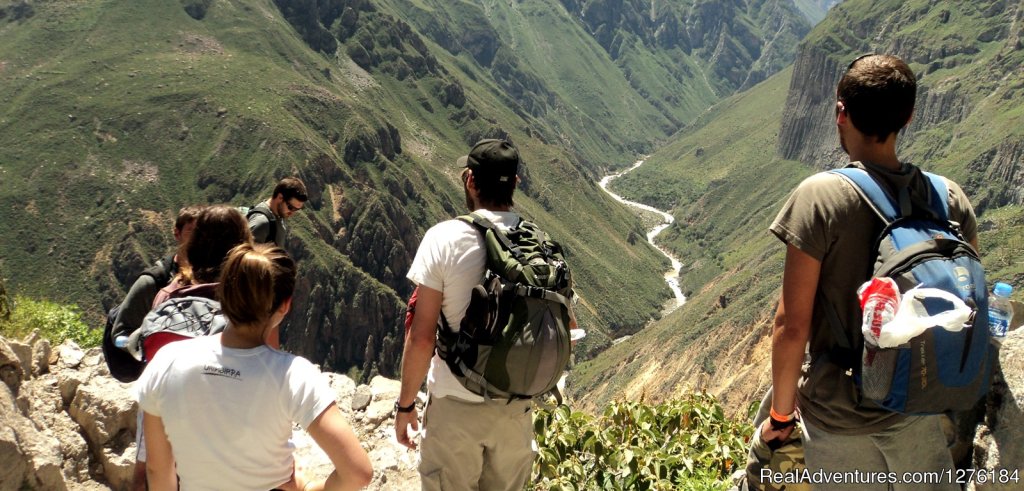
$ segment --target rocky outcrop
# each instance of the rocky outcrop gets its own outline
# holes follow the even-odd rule
[[[134,435],[134,413],[130,418],[104,414],[102,407],[90,408],[97,416],[82,424],[75,421],[69,412],[84,383],[92,391],[92,378],[106,369],[98,348],[84,352],[68,342],[50,353],[49,343],[31,335],[24,343],[0,339],[0,373],[24,373],[22,378],[5,377],[6,384],[0,386],[0,463],[0,489],[50,489],[57,490],[79,488],[77,484],[102,479],[114,484],[114,489],[122,489],[123,479],[117,483],[117,469],[111,463],[120,460],[126,448],[101,450],[99,440],[90,440],[89,434],[110,442],[109,434],[120,435],[129,430]],[[21,359],[12,360],[10,355],[27,347],[31,353],[49,354],[45,359],[38,357],[30,358],[27,364]],[[104,384],[96,385],[97,391],[109,394],[109,384],[118,384],[106,375]]]
[[[397,129],[389,123],[384,123],[384,125],[372,130],[368,129],[349,135],[348,140],[344,147],[343,154],[344,161],[349,165],[353,165],[357,162],[365,162],[374,160],[379,154],[388,159],[393,159],[396,155],[401,153],[401,138]]]
[[[803,46],[793,66],[793,74],[785,105],[785,109],[778,140],[778,152],[782,158],[800,161],[817,168],[828,168],[843,160],[836,132],[833,107],[835,103],[835,88],[842,67],[828,54],[827,48],[819,49],[812,46]]]
[[[418,78],[443,75],[444,70],[429,50],[421,37],[405,21],[379,11],[368,0],[332,0],[319,2],[302,0],[274,0],[282,14],[293,25],[311,48],[333,54],[341,45],[346,55],[362,68],[368,70],[377,69],[403,80],[409,77]]]
[[[294,299],[296,307],[282,330],[282,341],[289,350],[321,363],[325,368],[346,371],[353,367],[359,369],[362,376],[368,378],[376,373],[397,374],[401,353],[401,317],[404,305],[395,293],[363,272],[349,265],[339,264],[333,269],[311,264],[299,280]]]
[[[126,490],[130,487],[135,461],[136,403],[132,400],[130,384],[120,383],[111,378],[98,348],[83,350],[69,341],[50,352],[48,341],[32,336],[22,342],[0,338],[0,374],[6,374],[0,387],[0,491],[27,489],[52,490]],[[395,381],[376,376],[368,385],[359,386],[346,376],[325,372],[325,376],[337,395],[338,406],[370,455],[375,472],[371,490],[419,490],[414,454],[397,444],[393,437],[393,406],[401,386]],[[323,477],[330,473],[333,465],[306,432],[297,429],[293,436],[296,457],[309,477]],[[32,353],[48,353],[44,370],[38,369],[38,360],[31,358],[26,366],[16,353],[24,346]]]
[[[204,19],[212,3],[212,0],[181,0],[182,5],[186,13],[195,20],[200,20]]]
[[[793,58],[793,44],[808,32],[810,26],[797,12],[791,2],[763,0],[698,1],[677,6],[670,3],[656,5],[638,0],[561,0],[566,9],[577,16],[597,42],[616,60],[624,55],[623,43],[635,36],[646,46],[669,50],[677,49],[686,54],[695,56],[708,65],[710,73],[732,90],[750,87],[782,68]]]
[[[337,48],[337,41],[327,27],[331,26],[334,20],[341,15],[343,9],[339,9],[341,2],[319,2],[315,0],[274,0],[274,2],[285,18],[296,30],[307,44],[314,50],[333,54]]]
[[[964,187],[974,199],[976,211],[980,213],[987,209],[1010,205],[1024,205],[1024,139],[1007,139],[997,146],[985,152],[969,164],[968,168],[972,173]]]
[[[1024,439],[1024,330],[1019,329],[1008,334],[1000,349],[998,369],[985,406],[984,420],[974,434],[974,448],[972,468],[996,473],[1003,472],[1009,473],[1018,472],[1024,467],[1024,447],[1021,443]],[[996,478],[984,484],[971,484],[967,489],[1002,490],[1020,489],[1019,478],[1012,481]]]
[[[1003,93],[1009,98],[1017,88],[1002,86],[1015,83],[1004,76],[1017,68],[1000,66],[1014,57],[999,54],[984,61],[978,59],[985,43],[1003,43],[1002,53],[1011,53],[1019,49],[1016,31],[1010,28],[1022,13],[1020,7],[998,0],[974,3],[971,10],[951,13],[947,9],[936,13],[931,5],[905,4],[887,16],[875,16],[847,10],[845,3],[834,7],[830,15],[834,28],[813,41],[801,45],[795,61],[777,148],[783,158],[800,161],[815,168],[830,168],[846,159],[839,146],[835,128],[835,87],[848,62],[861,53],[874,52],[895,54],[915,67],[919,83],[914,118],[900,139],[901,149],[913,146],[917,135],[937,127],[949,128],[942,133],[956,138],[955,126],[968,120],[972,113],[989,95]],[[985,152],[971,164],[972,178],[977,184],[996,175],[1013,177],[1016,171],[1005,160],[1019,157],[1013,140]],[[964,29],[937,36],[922,35],[920,30],[931,31],[932,22],[948,23],[953,15],[970,18],[978,32]],[[990,206],[1020,202],[1019,190],[1001,188],[987,196]],[[923,161],[941,157],[945,145],[929,143],[920,148],[917,157]],[[933,77],[931,73],[967,64],[986,65],[986,69],[964,74],[946,72],[940,77]],[[969,193],[975,190],[966,184]],[[955,21],[966,24],[962,18]]]
[[[0,21],[7,20],[5,21],[11,22],[22,21],[30,18],[36,14],[32,3],[25,0],[20,0],[11,3],[11,4],[0,8]]]

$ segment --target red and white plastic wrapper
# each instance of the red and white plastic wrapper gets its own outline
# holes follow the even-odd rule
[[[954,332],[962,330],[970,320],[972,309],[958,296],[940,289],[916,287],[900,294],[894,280],[887,278],[873,278],[858,289],[858,295],[863,310],[862,331],[867,345],[882,348],[895,348],[906,343],[929,328],[938,327]],[[949,304],[950,308],[932,315],[927,312],[924,301],[930,299],[939,299]]]
[[[900,303],[900,293],[894,280],[890,278],[873,278],[861,286],[857,291],[863,313],[862,322],[862,331],[865,341],[871,346],[879,346],[879,340],[882,335],[884,325],[894,319]]]

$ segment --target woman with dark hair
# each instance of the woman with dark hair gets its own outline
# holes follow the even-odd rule
[[[202,297],[218,301],[216,293],[217,284],[222,264],[231,249],[240,244],[251,243],[252,237],[246,220],[236,208],[226,205],[215,205],[201,209],[195,218],[195,225],[187,239],[180,245],[176,256],[179,262],[179,271],[169,284],[158,291],[153,301],[151,309],[155,310],[162,304],[172,298],[191,297]],[[140,411],[137,418],[136,443],[136,469],[142,468],[148,458]],[[146,358],[151,357],[163,349],[164,342],[175,341],[165,338],[159,343],[153,341]],[[143,489],[139,483],[141,474],[137,469],[133,489]],[[273,334],[273,347],[280,347],[276,330]]]
[[[369,484],[372,474],[370,460],[335,404],[335,395],[317,368],[306,359],[270,348],[268,340],[289,311],[296,278],[295,263],[278,247],[245,243],[232,250],[225,261],[216,292],[228,322],[223,333],[174,343],[164,347],[147,367],[134,388],[144,417],[145,438],[148,449],[147,474],[150,490],[170,490],[181,489],[252,490],[285,489],[290,490],[357,489]],[[326,480],[306,481],[294,472],[294,460],[290,443],[293,422],[305,427],[336,467]]]
[[[215,205],[203,209],[196,218],[194,228],[190,236],[180,247],[178,257],[183,259],[180,270],[171,283],[159,292],[153,301],[153,308],[170,298],[186,296],[199,296],[214,298],[213,293],[222,265],[229,251],[237,245],[253,241],[246,220],[236,208],[226,205]]]

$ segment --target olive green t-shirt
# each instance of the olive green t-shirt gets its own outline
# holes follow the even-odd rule
[[[770,227],[770,231],[786,243],[792,245],[821,262],[818,290],[812,321],[809,349],[811,363],[805,370],[799,384],[798,402],[802,415],[812,424],[832,433],[856,435],[874,433],[903,419],[903,415],[871,406],[870,402],[858,403],[859,398],[852,377],[825,357],[832,345],[832,335],[826,318],[821,310],[822,300],[832,305],[851,339],[859,336],[862,314],[855,291],[871,276],[874,263],[874,243],[882,228],[882,222],[863,200],[849,181],[839,175],[825,172],[808,177],[793,192]],[[927,196],[927,181],[916,166],[905,164],[897,172],[874,165],[854,162],[852,166],[867,170],[872,176],[891,192],[908,184],[916,196]],[[948,187],[949,219],[958,223],[966,241],[975,240],[977,233],[977,222],[970,202],[957,184],[945,178]]]

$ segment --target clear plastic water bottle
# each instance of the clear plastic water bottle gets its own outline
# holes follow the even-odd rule
[[[992,339],[998,343],[1005,338],[1012,318],[1013,312],[1009,297],[1013,289],[1011,285],[1001,282],[997,282],[994,287],[992,294],[989,300],[989,328]]]
[[[114,345],[118,348],[123,349],[127,347],[129,339],[128,336],[121,335],[116,337],[114,341]]]

